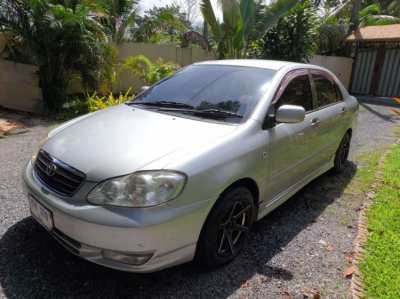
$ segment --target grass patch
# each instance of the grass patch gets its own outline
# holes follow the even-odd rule
[[[396,145],[390,152],[386,158],[383,168],[383,182],[380,189],[377,191],[374,202],[367,214],[369,235],[366,247],[365,257],[360,266],[366,288],[368,298],[400,298],[400,146]]]
[[[348,189],[353,191],[355,193],[364,193],[369,190],[371,185],[375,178],[375,173],[377,169],[380,157],[384,151],[383,149],[376,149],[375,151],[364,153],[356,157],[356,161],[358,165],[357,173],[354,178],[351,182]]]

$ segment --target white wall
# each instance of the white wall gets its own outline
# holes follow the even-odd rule
[[[40,113],[43,109],[41,97],[41,90],[38,85],[37,67],[30,65],[16,63],[0,59],[0,106],[17,110]]]
[[[353,59],[351,58],[332,56],[326,56],[316,55],[310,60],[310,64],[318,65],[326,68],[333,72],[341,81],[348,90],[350,85],[351,75],[352,71]]]

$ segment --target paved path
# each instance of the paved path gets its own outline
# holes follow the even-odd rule
[[[319,292],[323,295],[346,295],[349,281],[342,277],[346,266],[346,256],[352,249],[352,242],[356,234],[355,225],[357,203],[342,194],[357,170],[357,165],[351,162],[344,176],[339,177],[327,174],[311,183],[286,203],[256,225],[249,244],[243,254],[231,264],[211,272],[200,272],[191,263],[154,274],[138,275],[109,270],[82,260],[66,252],[38,225],[28,215],[28,208],[21,184],[21,172],[24,165],[37,149],[39,141],[44,137],[48,129],[48,123],[38,119],[22,118],[31,131],[24,134],[0,139],[0,297],[15,298],[69,298],[73,297],[90,298],[134,297],[147,298],[167,297],[188,298],[299,298]],[[362,152],[366,152],[382,144],[391,144],[394,139],[393,130],[400,118],[385,107],[366,105],[361,107],[358,129],[355,134],[352,152],[353,157]],[[21,117],[0,112],[0,117]]]

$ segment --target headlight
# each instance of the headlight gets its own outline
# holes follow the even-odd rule
[[[98,185],[88,194],[87,199],[90,203],[98,205],[109,205],[129,207],[145,207],[154,206],[166,202],[175,198],[181,193],[186,181],[186,176],[180,173],[171,171],[161,171],[143,171],[120,177],[107,180]]]

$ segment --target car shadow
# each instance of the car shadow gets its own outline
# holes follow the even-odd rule
[[[230,264],[210,271],[200,270],[193,262],[151,274],[135,274],[117,271],[101,267],[74,256],[65,250],[41,227],[30,217],[24,219],[9,228],[0,240],[0,283],[6,296],[10,298],[56,298],[75,297],[94,298],[137,297],[141,298],[170,297],[202,298],[205,290],[214,297],[227,297],[246,284],[247,280],[258,274],[267,287],[270,279],[290,281],[294,274],[284,268],[274,267],[268,262],[276,255],[302,231],[315,221],[324,210],[328,206],[341,196],[344,190],[355,174],[357,169],[355,163],[349,162],[344,173],[338,177],[328,172],[310,183],[284,204],[255,225],[247,246],[243,253]]]
[[[370,106],[372,105],[367,105],[363,103],[361,103],[359,104],[371,113],[375,115],[381,119],[388,122],[395,123],[396,121],[394,120],[398,118],[398,117],[388,112],[385,114],[382,113],[372,107]],[[385,105],[380,105],[383,106]]]

